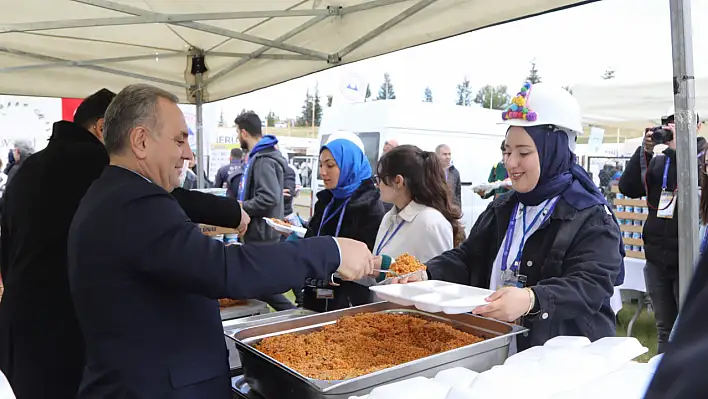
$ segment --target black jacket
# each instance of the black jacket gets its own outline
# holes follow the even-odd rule
[[[674,217],[669,219],[657,217],[657,210],[662,189],[663,174],[666,156],[670,159],[670,163],[667,178],[667,190],[674,191],[677,186],[676,151],[667,147],[662,156],[653,156],[647,153],[648,165],[646,174],[647,194],[641,176],[640,151],[639,147],[628,163],[619,181],[619,188],[621,193],[631,198],[639,198],[646,195],[649,206],[649,214],[643,228],[643,239],[646,259],[653,264],[673,269],[678,269],[678,221],[675,208]]]
[[[244,238],[244,243],[274,243],[280,240],[281,235],[266,223],[263,217],[283,219],[285,215],[285,209],[283,191],[285,184],[285,172],[288,167],[287,162],[277,149],[270,147],[257,152],[250,165],[246,179],[245,193],[243,207],[252,219]]]
[[[294,197],[296,189],[296,173],[294,169],[290,167],[287,163],[284,170],[284,189],[288,189],[290,193],[290,196],[284,197],[284,215],[287,216],[293,214],[293,205]]]
[[[227,188],[227,197],[238,198],[238,188],[243,172],[243,166],[241,160],[235,160],[221,167],[217,172],[214,184],[216,188]]]
[[[6,210],[2,222],[0,265],[5,291],[0,307],[0,369],[5,373],[19,398],[74,398],[84,367],[84,344],[70,294],[67,272],[67,238],[70,224],[82,198],[93,181],[98,178],[109,162],[108,155],[103,144],[84,128],[74,123],[62,121],[54,124],[54,130],[47,147],[23,161],[13,181],[4,196]],[[229,227],[237,227],[240,221],[240,208],[237,201],[206,194],[178,189],[172,193],[192,220]],[[120,296],[104,297],[100,302],[109,307]],[[100,236],[106,237],[111,232],[101,232]]]
[[[532,316],[523,317],[523,325],[530,329],[529,337],[517,336],[518,350],[544,344],[550,338],[561,335],[585,336],[592,340],[615,335],[615,315],[610,306],[610,298],[613,294],[615,282],[622,267],[621,241],[619,228],[605,206],[595,206],[578,212],[560,197],[549,220],[528,238],[523,250],[520,273],[528,277],[527,285],[533,289],[537,299],[537,306]],[[489,289],[493,264],[504,239],[511,216],[517,201],[512,191],[502,195],[492,202],[477,220],[468,237],[459,247],[446,252],[428,262],[427,267],[431,278]],[[562,257],[558,254],[564,240],[570,244]],[[557,234],[561,228],[565,233]]]
[[[68,242],[69,281],[78,319],[85,337],[87,365],[77,398],[196,398],[231,399],[228,358],[217,298],[252,298],[284,292],[310,275],[321,278],[338,269],[340,256],[336,243],[329,236],[270,246],[225,246],[220,242],[204,235],[164,189],[123,168],[109,166],[91,186],[84,197],[71,225]]]
[[[708,320],[705,309],[708,298],[708,257],[705,253],[700,259],[675,328],[674,336],[667,348],[646,394],[645,399],[669,399],[704,398],[708,389],[708,380],[705,373],[705,366],[708,355]]]
[[[453,201],[458,207],[461,206],[461,179],[459,171],[455,167],[454,165],[451,165],[447,171],[447,182],[448,186],[451,191]]]
[[[381,222],[385,213],[383,205],[380,199],[380,193],[371,180],[366,180],[358,189],[345,209],[345,213],[338,237],[354,239],[366,243],[368,247],[372,251]],[[368,303],[370,298],[368,287],[352,282],[343,281],[339,287],[330,287],[326,281],[306,281],[304,300],[304,307],[308,309],[322,312],[344,308]],[[317,236],[325,209],[332,199],[331,191],[324,190],[318,193],[314,213],[309,222],[306,238]],[[339,217],[339,213],[322,226],[320,236],[335,236]],[[317,299],[317,288],[333,289],[334,293],[334,299]],[[344,200],[336,200],[330,208],[330,212],[334,211]]]

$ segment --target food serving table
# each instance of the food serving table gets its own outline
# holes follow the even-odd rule
[[[301,317],[238,329],[228,336],[232,339],[241,357],[242,371],[235,370],[232,382],[239,398],[275,399],[288,397],[303,399],[337,399],[348,398],[353,395],[364,395],[377,386],[416,376],[432,377],[440,370],[452,367],[464,367],[481,372],[503,363],[508,355],[509,346],[514,335],[527,332],[526,328],[468,314],[447,315],[426,313],[415,309],[386,302],[377,303]],[[448,324],[456,329],[485,338],[483,341],[388,368],[354,378],[338,381],[318,380],[306,377],[294,370],[257,350],[255,347],[263,338],[290,333],[301,334],[316,331],[327,325],[334,324],[340,317],[354,315],[360,313],[388,313],[403,314]]]

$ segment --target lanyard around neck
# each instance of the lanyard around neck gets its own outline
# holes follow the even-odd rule
[[[334,237],[338,237],[342,224],[346,206],[351,201],[351,197],[345,201],[336,209],[328,216],[331,207],[335,200],[335,197],[329,202],[325,209],[322,217],[322,221],[319,226],[317,236],[321,236],[321,231],[323,226],[339,213],[340,215],[335,232]]]
[[[405,224],[405,220],[402,220],[398,225],[393,231],[389,237],[389,233],[391,233],[391,229],[394,225],[392,223],[387,230],[386,233],[379,244],[376,251],[376,256],[380,255],[383,248],[385,248],[399,231],[404,224]]]
[[[517,254],[515,259],[510,268],[514,272],[518,271],[519,266],[522,255],[523,249],[527,235],[535,225],[541,215],[545,215],[544,219],[541,221],[540,225],[546,222],[550,217],[557,203],[557,199],[552,199],[546,201],[542,207],[533,219],[530,225],[526,226],[526,205],[522,210],[522,216],[523,226],[522,235]],[[503,250],[501,270],[504,271],[507,269],[508,259],[513,239],[516,222],[516,217],[520,204],[517,203],[515,207],[511,218],[508,227]],[[550,208],[546,209],[551,202],[552,202]]]
[[[667,182],[668,174],[670,163],[670,158],[667,156],[665,156],[665,164],[663,173],[662,184],[662,190],[665,191],[667,190]]]

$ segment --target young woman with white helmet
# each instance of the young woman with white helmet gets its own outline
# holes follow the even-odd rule
[[[534,85],[527,83],[512,101],[512,105],[502,114],[503,123],[509,125],[505,142],[504,159],[514,189],[495,199],[479,217],[468,238],[463,244],[427,262],[428,270],[404,281],[435,279],[492,289],[496,292],[487,298],[488,304],[476,309],[473,313],[510,322],[517,321],[530,329],[528,336],[517,336],[517,350],[543,344],[552,337],[560,335],[585,336],[592,340],[615,335],[615,315],[609,304],[615,286],[623,281],[623,250],[619,227],[604,198],[584,170],[576,164],[573,151],[576,135],[583,131],[578,102],[564,89],[541,83]]]

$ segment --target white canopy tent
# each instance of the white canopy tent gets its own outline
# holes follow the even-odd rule
[[[335,66],[360,60],[493,25],[597,0],[526,0],[522,2],[501,2],[490,0],[257,0],[225,1],[172,0],[26,0],[22,1],[0,0],[0,93],[8,94],[82,98],[102,87],[117,91],[129,84],[147,82],[172,92],[184,102],[196,104],[198,176],[201,184],[204,160],[201,104],[245,93]]]
[[[624,84],[608,80],[596,85],[577,85],[573,87],[573,94],[579,101],[583,115],[584,122],[592,125],[642,131],[647,127],[659,124],[662,116],[667,116],[668,111],[674,106],[673,85],[670,80],[658,82]],[[695,92],[696,110],[703,120],[708,116],[708,77],[695,79]]]

